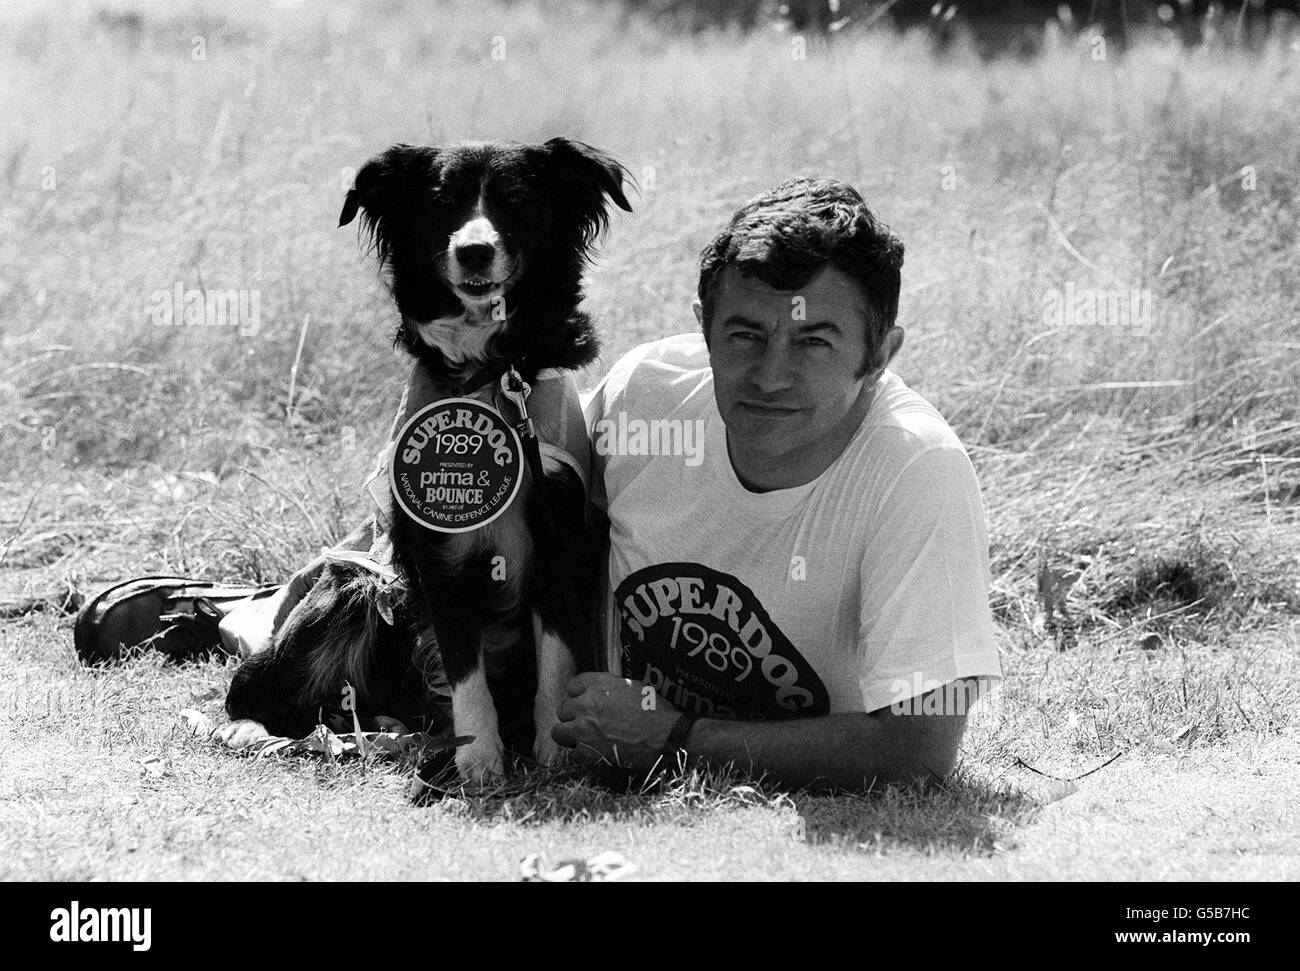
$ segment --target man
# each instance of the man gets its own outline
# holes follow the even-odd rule
[[[794,786],[860,789],[876,782],[920,782],[945,776],[954,765],[969,702],[1001,672],[988,603],[987,539],[978,484],[963,446],[940,415],[886,367],[903,343],[896,321],[904,247],[847,184],[796,178],[745,204],[703,252],[695,312],[702,334],[671,337],[636,348],[615,365],[587,403],[587,419],[595,437],[593,500],[609,519],[607,624],[615,674],[580,674],[571,681],[552,737],[580,758],[603,758],[646,771],[660,759],[742,767]],[[638,426],[636,420],[687,439],[692,428],[704,433],[698,461],[619,441],[611,430]]]

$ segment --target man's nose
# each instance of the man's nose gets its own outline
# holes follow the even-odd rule
[[[790,350],[786,342],[774,338],[767,342],[762,355],[752,373],[752,379],[758,390],[766,394],[772,394],[790,387],[793,382],[793,370]]]

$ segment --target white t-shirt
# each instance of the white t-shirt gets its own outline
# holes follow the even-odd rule
[[[754,494],[741,484],[732,469],[703,336],[687,333],[639,346],[623,357],[584,402],[593,445],[592,499],[611,519],[605,611],[610,669],[652,685],[675,706],[705,716],[770,718],[879,710],[963,677],[1001,678],[1001,671],[988,600],[987,536],[981,498],[973,467],[959,439],[936,410],[887,369],[862,424],[839,457],[814,481],[792,488]]]

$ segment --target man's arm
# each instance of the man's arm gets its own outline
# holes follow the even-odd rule
[[[938,691],[936,700],[913,699],[910,715],[886,709],[871,713],[849,713],[767,722],[702,718],[696,721],[684,743],[690,764],[721,767],[730,763],[753,776],[767,774],[786,786],[799,788],[862,790],[879,783],[921,784],[944,778],[953,768],[964,729],[967,704],[974,702],[975,680],[962,679]],[[654,765],[680,712],[641,684],[611,675],[578,675],[570,684],[570,696],[561,706],[553,738],[583,759],[603,758],[645,772]],[[647,698],[654,698],[654,708],[646,711]]]

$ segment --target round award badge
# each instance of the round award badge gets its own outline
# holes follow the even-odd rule
[[[422,408],[406,422],[396,440],[390,463],[390,482],[396,501],[409,517],[422,526],[439,532],[458,533],[480,528],[504,512],[516,496],[522,478],[523,462],[521,445],[515,430],[496,410],[473,398],[452,398],[436,401]]]

